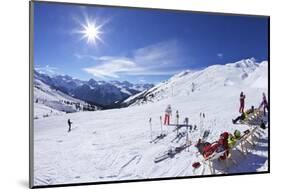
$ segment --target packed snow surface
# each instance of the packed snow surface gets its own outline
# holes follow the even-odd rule
[[[251,59],[232,64],[211,66],[203,70],[192,72],[187,71],[174,76],[169,80],[156,86],[154,91],[158,90],[153,99],[144,103],[136,103],[126,108],[89,112],[79,112],[46,117],[34,120],[34,185],[43,185],[90,182],[143,179],[203,175],[207,175],[211,173],[202,166],[194,170],[191,164],[202,159],[196,152],[195,143],[205,130],[210,130],[210,134],[206,141],[212,142],[218,140],[220,133],[225,131],[232,132],[236,129],[243,131],[250,128],[246,125],[232,124],[231,120],[239,115],[239,95],[242,90],[246,95],[246,109],[252,105],[256,107],[260,104],[263,92],[267,93],[267,62],[257,63]],[[251,147],[248,154],[244,156],[234,150],[233,159],[238,163],[231,165],[227,170],[223,167],[221,162],[215,162],[215,170],[222,170],[226,173],[234,173],[264,171],[268,170],[268,129],[260,130],[256,147]],[[154,158],[160,155],[172,147],[176,147],[186,142],[186,136],[179,140],[172,140],[176,137],[175,127],[163,125],[163,132],[168,135],[157,143],[151,143],[151,133],[149,121],[151,117],[152,139],[161,133],[160,116],[164,117],[164,111],[169,103],[172,108],[172,123],[176,123],[175,112],[179,110],[179,122],[183,123],[185,117],[189,117],[189,124],[198,126],[197,131],[188,132],[188,139],[193,143],[190,147],[171,158],[166,159],[158,163],[154,163]],[[202,124],[200,124],[199,112],[204,112],[206,116]],[[68,128],[67,122],[69,118],[73,123],[71,132],[67,132]],[[186,128],[182,128],[179,132],[184,132]],[[191,83],[195,84],[192,89]],[[35,105],[35,112],[38,107]]]

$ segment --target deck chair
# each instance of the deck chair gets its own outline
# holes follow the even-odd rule
[[[258,136],[256,136],[256,132],[258,131],[259,127],[257,126],[253,128],[252,128],[246,138],[245,141],[246,142],[252,145],[253,146],[257,145],[256,144],[254,141],[254,138],[258,138]]]
[[[231,155],[234,149],[235,149],[241,153],[243,155],[247,154],[248,152],[247,146],[245,146],[245,140],[248,134],[244,134],[244,135],[240,137],[240,138],[236,140],[236,142],[233,147],[231,147],[229,151],[230,153]],[[240,148],[240,149],[238,148],[239,146]]]
[[[213,165],[213,161],[217,160],[226,153],[227,150],[225,150],[221,152],[215,152],[210,156],[206,158],[205,157],[203,161],[202,162],[203,164],[208,166],[211,174],[216,174],[216,170],[215,170]],[[236,165],[237,164],[235,160],[233,160],[230,153],[229,154],[224,161],[223,159],[222,161],[224,164],[225,169],[228,169],[229,167],[229,163],[230,161],[234,164]]]
[[[260,124],[260,120],[261,120],[263,115],[262,111],[258,110],[260,109],[255,109],[253,113],[247,115],[245,119],[240,121],[241,124],[253,125],[257,125]]]
[[[246,143],[251,144],[249,145],[254,146],[256,145],[254,141],[254,137],[258,137],[256,136],[255,135],[258,129],[258,127],[256,127],[252,129],[251,128],[250,132],[241,136],[240,139],[237,140],[234,146],[230,149],[230,154],[235,149],[242,153],[244,155],[246,155],[248,152],[249,151],[247,146]],[[240,145],[241,150],[238,148]]]

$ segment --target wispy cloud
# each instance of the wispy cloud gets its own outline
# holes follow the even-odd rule
[[[223,53],[217,53],[217,55],[219,58],[223,58]]]
[[[135,62],[131,61],[131,60],[126,58],[110,57],[99,57],[101,58],[96,58],[99,63],[100,61],[99,65],[91,67],[85,68],[83,70],[91,74],[96,77],[102,78],[104,79],[108,77],[114,78],[118,78],[119,76],[119,74],[125,73],[132,72],[136,71],[138,68]]]
[[[43,66],[37,65],[34,67],[35,70],[41,73],[43,73],[51,75],[57,74],[58,69],[57,67],[53,67],[48,65],[41,67]]]
[[[179,52],[180,50],[178,42],[174,40],[162,42],[134,50],[131,56],[105,56],[97,57],[86,55],[82,55],[76,54],[75,56],[79,59],[88,58],[86,59],[91,59],[95,62],[94,66],[83,68],[83,70],[95,76],[103,79],[108,78],[118,78],[122,75],[160,75],[171,75],[180,71],[179,66],[182,58]]]

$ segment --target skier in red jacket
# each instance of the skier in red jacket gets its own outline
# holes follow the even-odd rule
[[[243,113],[244,112],[245,100],[246,97],[243,93],[242,91],[240,94],[240,104],[239,113]]]
[[[169,125],[170,123],[170,117],[172,114],[172,112],[171,105],[168,105],[165,111],[164,124],[165,125]]]

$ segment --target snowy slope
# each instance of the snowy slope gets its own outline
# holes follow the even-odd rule
[[[243,131],[250,128],[246,125],[232,124],[231,119],[238,115],[239,101],[239,95],[242,90],[246,95],[246,109],[253,105],[258,106],[261,100],[261,93],[267,91],[267,85],[262,81],[267,80],[267,62],[259,64],[253,62],[246,65],[244,60],[238,63],[219,66],[212,66],[201,71],[180,73],[167,81],[149,90],[155,94],[149,103],[137,104],[125,108],[91,112],[80,112],[34,120],[34,157],[35,185],[107,181],[183,176],[210,174],[209,170],[201,167],[194,171],[191,165],[201,158],[196,154],[197,150],[193,145],[173,158],[167,159],[159,163],[154,163],[154,158],[171,147],[175,147],[185,142],[184,138],[177,142],[170,142],[175,138],[176,134],[173,127],[163,126],[163,130],[168,136],[155,144],[150,142],[150,126],[148,120],[152,117],[152,132],[154,139],[161,131],[159,116],[163,116],[166,105],[171,104],[173,113],[171,122],[175,123],[175,110],[179,111],[181,124],[186,116],[191,124],[199,126],[198,130],[188,134],[189,138],[194,144],[206,128],[211,131],[208,141],[212,142],[218,139],[219,134],[224,131],[232,132],[236,129]],[[256,147],[251,149],[247,155],[243,156],[237,152],[232,156],[239,165],[232,165],[229,169],[225,170],[221,163],[217,162],[215,166],[217,170],[223,170],[227,173],[266,171],[268,167],[268,130],[262,130]],[[67,133],[67,119],[71,119],[73,123],[73,131]],[[206,118],[202,126],[199,122],[199,112],[205,112]],[[194,81],[196,87],[192,93],[191,86]],[[242,74],[247,73],[247,78]]]
[[[58,90],[51,88],[50,86],[35,78],[34,83],[34,118],[37,119],[44,117],[47,117],[53,115],[59,115],[67,113],[71,113],[79,111],[79,110],[75,104],[79,104],[82,107],[89,104],[81,100],[77,99],[76,99]],[[96,109],[100,109],[97,106]]]
[[[267,88],[267,76],[260,73],[267,69],[267,60],[261,63],[257,63],[253,58],[239,61],[234,63],[230,63],[225,65],[215,65],[211,66],[199,71],[193,71],[187,70],[180,73],[172,77],[167,81],[160,83],[146,92],[137,94],[125,100],[123,103],[127,105],[134,105],[158,101],[162,99],[168,98],[170,96],[178,96],[182,95],[184,96],[189,95],[194,92],[202,90],[206,92],[211,91],[219,90],[223,87],[226,88],[230,86],[237,88],[244,84],[247,88],[249,85],[255,88]]]

